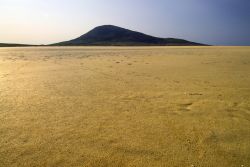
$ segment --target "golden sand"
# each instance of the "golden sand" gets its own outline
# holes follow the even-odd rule
[[[120,167],[127,166],[140,167],[166,166],[187,167],[191,166],[210,167],[225,167],[250,166],[250,47],[40,47],[32,48],[0,48],[0,167]]]

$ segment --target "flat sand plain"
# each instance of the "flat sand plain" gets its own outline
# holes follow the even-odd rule
[[[250,47],[36,47],[32,48],[0,48],[0,167],[121,167],[125,166],[142,167],[164,166],[169,167],[246,167],[250,165]]]

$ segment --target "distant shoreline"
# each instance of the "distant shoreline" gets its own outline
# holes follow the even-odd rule
[[[146,45],[148,44],[142,45],[127,45],[125,44],[121,45],[123,44],[118,45],[120,44],[108,45],[93,45],[95,44],[91,45],[36,45],[22,44],[18,44],[0,43],[0,47],[82,47],[84,46],[89,47],[93,46],[93,47],[97,46],[102,47],[158,47],[156,46],[160,47],[163,46],[161,47],[168,46],[214,46],[212,45],[190,45],[192,44],[188,45],[177,45],[173,44],[165,45]]]

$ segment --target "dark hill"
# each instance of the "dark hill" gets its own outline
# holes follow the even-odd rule
[[[51,45],[62,46],[90,46],[88,45],[106,46],[157,46],[167,45],[172,46],[179,46],[200,45],[204,45],[202,44],[196,43],[180,39],[170,38],[161,38],[155,37],[138,32],[111,25],[103,25],[105,26],[100,26],[95,28],[87,33],[75,39],[68,41],[57,43]]]

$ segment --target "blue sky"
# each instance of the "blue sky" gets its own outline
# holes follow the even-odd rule
[[[154,0],[0,0],[0,42],[40,44],[45,44],[67,40],[80,36],[96,26],[107,24],[111,24],[127,28],[160,37],[170,37],[181,38],[193,41],[216,45],[250,45],[250,0]]]

